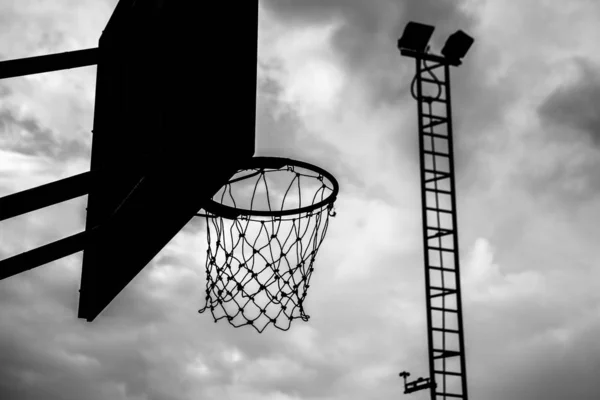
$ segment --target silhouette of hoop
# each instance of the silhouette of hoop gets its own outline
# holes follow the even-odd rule
[[[312,164],[284,158],[268,157],[257,157],[250,160],[249,165],[240,169],[203,208],[208,213],[199,215],[206,217],[206,224],[208,247],[206,261],[206,302],[200,313],[210,309],[215,322],[224,318],[234,327],[250,325],[260,333],[270,324],[281,330],[289,330],[292,320],[298,318],[307,321],[309,317],[304,310],[303,303],[306,297],[315,258],[326,234],[330,216],[336,216],[333,207],[339,191],[338,182],[330,173]]]
[[[331,193],[325,198],[306,206],[297,208],[274,210],[256,210],[241,208],[234,205],[227,205],[212,199],[211,199],[203,206],[204,210],[216,216],[231,219],[235,219],[240,216],[277,217],[296,215],[319,209],[327,205],[333,205],[339,192],[339,185],[335,177],[327,171],[319,167],[309,163],[286,158],[272,157],[254,157],[250,159],[249,165],[243,167],[238,170],[238,173],[245,171],[253,171],[246,175],[232,178],[227,184],[228,185],[251,178],[259,174],[275,171],[289,171],[294,172],[296,168],[301,168],[316,174],[316,178],[322,181],[325,177],[331,184]]]

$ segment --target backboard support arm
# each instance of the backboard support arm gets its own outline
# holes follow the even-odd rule
[[[94,184],[93,180],[99,175],[97,171],[89,171],[77,175],[19,192],[0,198],[0,221],[4,220],[62,202],[88,194],[90,189]]]
[[[13,276],[78,252],[83,251],[86,244],[90,239],[92,234],[96,232],[98,228],[78,233],[51,243],[0,261],[0,280]]]
[[[19,59],[9,60],[0,62],[0,79],[43,73],[67,69],[89,66],[98,64],[99,54],[98,48],[90,48],[81,50]]]
[[[99,176],[98,171],[90,171],[0,198],[0,221],[43,208],[87,194],[92,186],[95,178]],[[68,237],[0,261],[0,280],[13,276],[78,252],[84,250],[85,244],[89,239],[91,234],[96,229],[92,229]]]

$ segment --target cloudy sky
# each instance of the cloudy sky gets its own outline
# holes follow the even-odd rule
[[[600,114],[593,107],[600,102],[600,4],[595,0],[550,1],[546,0],[262,0],[260,14],[257,155],[285,156],[312,162],[334,173],[342,184],[336,214],[317,260],[305,308],[311,321],[296,320],[288,332],[268,328],[261,336],[249,327],[237,329],[198,312],[204,298],[204,224],[198,219],[184,229],[93,324],[77,319],[81,253],[0,282],[0,399],[181,400],[199,399],[342,400],[426,398],[426,393],[404,395],[398,372],[407,369],[417,376],[427,376],[426,341],[416,120],[416,105],[409,93],[414,63],[399,56],[394,44],[409,19],[437,26],[433,47],[440,49],[447,35],[461,28],[477,39],[463,66],[453,71],[453,89],[458,202],[467,358],[471,399],[600,399],[600,275],[597,246],[600,236]],[[78,69],[0,81],[0,197],[89,170],[96,67]],[[116,4],[116,0],[0,0],[0,60],[94,47]],[[1,223],[0,259],[83,230],[86,198],[80,198]]]

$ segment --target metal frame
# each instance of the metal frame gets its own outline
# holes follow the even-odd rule
[[[0,221],[11,218],[88,194],[93,181],[99,177],[99,172],[87,172],[0,198]],[[10,277],[75,253],[83,250],[87,242],[98,229],[91,229],[0,261],[0,280]],[[98,64],[99,53],[97,48],[49,55],[4,61],[0,62],[0,79],[81,67]]]
[[[339,184],[335,177],[327,171],[319,167],[309,163],[286,158],[272,157],[254,157],[249,160],[249,165],[241,167],[237,173],[246,170],[260,169],[262,170],[266,169],[281,170],[285,167],[298,167],[306,169],[319,174],[330,181],[333,187],[333,191],[326,199],[305,207],[276,211],[278,210],[269,211],[251,210],[228,206],[217,202],[211,199],[202,207],[208,212],[229,219],[235,219],[241,215],[250,216],[279,217],[311,212],[334,203],[339,192]],[[261,172],[257,172],[248,175],[232,179],[227,183],[229,184],[254,176]]]
[[[8,195],[0,198],[0,221],[12,218],[88,194],[97,181],[108,175],[119,173],[116,169],[106,169],[102,170],[89,171],[30,189]],[[99,231],[99,225],[82,232],[16,255],[0,261],[0,280],[7,278],[78,252],[84,250],[87,242],[92,239],[92,233]],[[140,166],[132,166],[130,171],[137,171]]]
[[[94,184],[94,180],[98,177],[98,173],[89,171],[77,175],[36,187],[0,198],[0,221],[12,218],[27,213],[82,196],[88,194],[90,189]]]
[[[98,48],[87,49],[41,56],[10,60],[0,62],[0,79],[15,77],[48,72],[94,65],[98,64],[99,54]]]
[[[184,135],[187,146],[176,143],[164,146],[163,125],[185,133],[191,121],[179,118],[173,127],[173,117],[182,115],[180,105],[164,106],[155,101],[157,96],[162,99],[175,98],[192,88],[206,90],[206,82],[199,78],[189,82],[188,75],[198,72],[197,54],[189,46],[210,29],[197,30],[198,14],[206,8],[198,2],[180,1],[168,2],[119,0],[100,38],[98,48],[0,62],[0,79],[80,67],[98,64],[91,164],[91,172],[0,199],[0,215],[3,220],[85,194],[89,194],[85,231],[24,253],[0,261],[0,278],[9,277],[84,249],[78,316],[91,322],[185,225],[203,204],[236,170],[235,162],[243,163],[255,153],[256,59],[259,0],[247,1],[236,9],[232,19],[243,32],[244,40],[237,45],[235,53],[221,43],[235,42],[237,33],[229,29],[220,39],[202,47],[205,53],[233,59],[242,54],[240,62],[208,66],[208,70],[232,77],[227,82],[228,91],[219,90],[223,84],[213,84],[208,90],[217,93],[236,91],[239,108],[220,110],[214,118],[235,112],[237,119],[231,138],[221,135]],[[210,176],[200,186],[191,184],[197,160],[198,149],[226,148],[233,161],[209,172]],[[135,134],[118,146],[111,146],[107,137],[122,131]],[[200,103],[186,102],[184,115],[192,115]],[[187,85],[168,84],[162,77],[176,76]],[[167,166],[148,162],[158,155]],[[150,112],[159,110],[155,117],[141,123]],[[118,175],[106,175],[107,168],[115,168]],[[158,76],[159,85],[147,85]],[[88,178],[93,176],[100,178],[91,185]],[[200,163],[208,168],[210,158]],[[155,212],[155,204],[160,205],[162,212]],[[113,254],[120,254],[115,263]],[[140,145],[139,137],[147,141]]]
[[[430,381],[418,387],[412,382],[405,382],[406,393],[429,388],[431,400],[451,398],[468,399],[466,363],[462,311],[462,305],[455,180],[450,82],[450,66],[460,66],[460,61],[451,62],[437,55],[401,49],[401,54],[415,59],[416,73],[413,83],[416,83],[416,91],[413,95],[417,101],[418,115],[423,234],[424,252]],[[435,85],[440,91],[436,97],[424,95],[425,85]],[[450,208],[440,208],[440,196],[447,196],[450,200]],[[433,103],[441,104],[445,115],[433,114]],[[451,224],[445,226],[441,223],[442,216],[450,216]],[[450,265],[445,265],[444,254],[451,254],[452,258]],[[436,149],[436,145],[445,144],[446,152]],[[442,239],[450,237],[451,244],[442,245]],[[447,164],[446,169],[438,162],[445,159]],[[448,360],[455,360],[459,360],[452,368]],[[433,278],[438,278],[439,286],[432,284]],[[443,78],[436,77],[435,72],[443,72]],[[448,383],[449,379],[459,380],[458,384]],[[455,308],[447,304],[455,301]],[[447,188],[440,188],[442,183],[446,184]]]

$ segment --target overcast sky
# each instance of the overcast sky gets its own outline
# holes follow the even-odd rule
[[[595,0],[550,1],[546,0],[262,0],[260,14],[257,155],[285,156],[312,162],[334,173],[341,185],[336,215],[317,259],[305,307],[311,321],[295,320],[288,332],[268,328],[261,336],[249,327],[237,329],[196,311],[204,304],[204,223],[198,219],[185,228],[93,323],[77,319],[81,253],[0,282],[0,399],[121,400],[349,400],[426,399],[427,393],[404,395],[399,372],[407,369],[417,376],[427,376],[426,340],[416,120],[416,105],[408,91],[415,63],[398,55],[395,43],[409,19],[437,26],[432,47],[439,50],[447,35],[461,28],[477,39],[462,67],[453,70],[453,89],[458,202],[467,362],[472,400],[600,399],[600,273],[598,252],[600,211],[600,69],[600,3]],[[89,170],[96,67],[78,69],[0,81],[0,197]],[[0,60],[94,47],[116,4],[116,0],[0,0]],[[0,259],[83,230],[86,197],[0,223]]]

